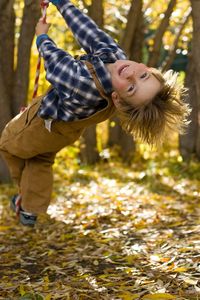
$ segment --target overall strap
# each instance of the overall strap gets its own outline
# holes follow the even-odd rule
[[[88,61],[84,61],[84,62],[86,65],[91,74],[97,88],[97,89],[102,97],[104,99],[108,100],[108,102],[112,101],[111,97],[105,93],[103,88],[97,76],[93,65]]]

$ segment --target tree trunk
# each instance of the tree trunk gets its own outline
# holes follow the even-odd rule
[[[0,134],[4,127],[7,122],[11,119],[11,100],[13,84],[13,79],[14,57],[14,28],[15,16],[13,8],[13,0],[1,0],[0,5],[0,22],[1,26],[0,35],[0,92],[1,90],[0,97],[0,108],[1,106],[0,115]]]
[[[97,125],[95,125],[86,129],[83,134],[81,139],[80,156],[82,162],[86,164],[93,164],[97,162],[100,158],[97,148],[96,126]],[[102,28],[103,26],[103,5],[102,0],[93,0],[91,5],[88,9],[90,17],[95,21],[98,26]]]
[[[176,36],[174,42],[167,58],[166,61],[164,61],[162,68],[162,70],[163,72],[168,70],[171,66],[176,56],[176,52],[179,40],[183,30],[185,27],[191,15],[191,8],[189,8],[185,15],[184,14],[183,20],[178,29],[176,33]]]
[[[159,60],[160,55],[160,51],[162,44],[162,39],[167,27],[168,27],[170,18],[173,11],[174,7],[176,3],[176,0],[171,0],[169,3],[168,7],[162,20],[159,27],[156,32],[154,39],[154,43],[152,52],[150,53],[150,57],[148,62],[148,66],[151,67],[156,67]]]
[[[13,109],[15,115],[20,111],[21,106],[25,106],[27,102],[27,98],[29,82],[30,57],[32,42],[34,37],[35,31],[35,27],[40,15],[40,4],[39,0],[26,0],[24,9],[23,13],[23,17],[18,45],[17,66],[15,74],[14,98]]]
[[[144,21],[142,9],[143,5],[143,1],[139,0],[135,1],[133,0],[128,15],[128,19],[127,24],[121,43],[121,47],[128,53],[129,59],[134,60],[140,62],[142,59],[142,47],[144,35]],[[133,157],[135,149],[135,144],[132,136],[128,135],[122,129],[119,123],[119,119],[115,116],[110,119],[109,126],[109,138],[108,145],[110,146],[119,145],[119,154],[123,161],[124,162],[129,163]]]
[[[103,18],[104,14],[103,5],[103,0],[93,0],[91,5],[88,8],[88,13],[89,15],[95,22],[100,28],[103,28],[104,21]]]
[[[109,134],[108,143],[108,147],[113,147],[114,145],[118,145],[119,147],[120,135],[120,131],[122,131],[119,120],[119,118],[115,115],[111,117],[109,121]]]
[[[86,129],[81,138],[80,155],[80,159],[83,164],[95,164],[99,159],[99,154],[97,149],[96,130],[96,125],[94,125],[87,129]]]
[[[144,17],[142,8],[143,6],[143,1],[139,1],[139,2],[137,5],[137,17],[138,15],[137,21],[135,33],[130,40],[131,40],[131,44],[130,53],[129,59],[132,60],[139,62],[141,62],[143,58],[142,56],[142,52],[144,41]]]
[[[188,95],[185,100],[189,103],[192,108],[192,111],[190,117],[191,122],[188,127],[187,130],[187,134],[179,136],[179,144],[180,152],[184,160],[190,160],[190,159],[195,152],[196,144],[196,138],[198,127],[198,111],[197,100],[196,83],[194,79],[195,77],[195,68],[194,61],[192,57],[190,57],[190,58],[186,74],[185,85],[189,90]]]
[[[1,90],[0,97],[0,135],[6,123],[10,120],[12,116],[11,109],[11,104],[13,84],[14,57],[14,30],[15,16],[13,6],[13,0],[1,0],[0,5],[0,22],[1,26],[0,35],[0,92]],[[3,159],[0,156],[0,182],[5,183],[10,181],[10,177],[8,169]]]
[[[10,108],[9,97],[7,93],[7,91],[5,87],[5,84],[3,78],[1,70],[0,72],[0,92],[1,90],[0,97],[0,108],[1,106],[0,113],[0,133],[2,132],[3,128],[4,128],[6,123],[11,119],[11,112]]]
[[[0,132],[2,131],[8,121],[19,112],[20,107],[26,102],[28,89],[30,54],[32,42],[35,30],[35,26],[39,16],[40,9],[39,0],[26,0],[24,9],[19,41],[18,45],[17,66],[16,71],[14,71],[14,43],[15,21],[15,16],[13,7],[14,5],[14,0],[1,0],[0,5],[0,22],[1,26],[0,35],[0,88],[1,92],[0,97],[0,103],[1,107],[0,114]],[[9,178],[8,171],[4,163],[0,158],[0,181],[5,183]]]
[[[128,57],[130,57],[132,45],[133,45],[133,41],[135,41],[135,33],[138,28],[139,18],[140,18],[143,2],[143,0],[132,0],[130,9],[128,15],[127,19],[127,23],[122,39],[120,43],[121,46],[124,50]]]
[[[1,26],[0,35],[0,63],[3,83],[7,96],[6,94],[7,105],[10,106],[13,86],[13,80],[14,58],[14,37],[15,19],[15,15],[13,7],[13,0],[1,0],[0,7],[0,22]]]
[[[186,85],[189,89],[189,95],[188,99],[190,104],[192,108],[191,118],[192,122],[189,127],[187,135],[181,136],[180,139],[180,149],[181,153],[185,159],[190,159],[193,154],[200,159],[200,124],[199,120],[200,110],[200,60],[199,56],[200,38],[200,18],[199,20],[200,3],[199,1],[191,0],[192,7],[193,29],[192,52],[186,79]]]
[[[11,114],[9,102],[9,98],[7,93],[6,92],[5,86],[2,75],[2,73],[0,70],[0,92],[1,90],[0,97],[0,108],[1,106],[0,113],[0,133],[1,133],[6,124],[11,118]],[[10,176],[8,169],[4,161],[0,155],[0,183],[3,183],[10,182],[11,179]]]

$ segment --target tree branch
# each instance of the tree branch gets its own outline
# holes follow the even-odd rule
[[[150,53],[150,57],[148,62],[148,66],[151,67],[155,67],[158,60],[159,54],[160,56],[160,51],[162,43],[162,39],[167,27],[168,27],[171,14],[172,14],[174,7],[176,3],[176,0],[171,0],[169,3],[167,10],[166,10],[164,18],[163,18],[157,31],[156,32],[154,39],[154,43],[152,52]]]
[[[183,18],[183,20],[176,33],[176,37],[169,53],[168,57],[163,64],[162,69],[162,71],[165,71],[169,69],[173,62],[176,55],[176,51],[179,40],[183,30],[185,27],[191,15],[191,8],[189,8],[185,14]]]

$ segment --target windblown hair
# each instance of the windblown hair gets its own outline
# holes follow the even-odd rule
[[[157,95],[147,104],[136,107],[134,107],[124,100],[120,102],[120,107],[118,114],[122,127],[126,132],[132,135],[136,138],[151,145],[156,145],[161,144],[169,131],[169,129],[183,134],[188,124],[189,124],[188,117],[191,111],[188,104],[184,103],[184,99],[187,91],[178,80],[178,74],[170,70],[162,74],[159,70],[152,68],[151,71],[154,76],[161,82],[161,89]]]

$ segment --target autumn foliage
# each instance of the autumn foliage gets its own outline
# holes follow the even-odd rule
[[[80,9],[85,9],[94,18],[102,14],[100,21],[104,27],[128,52],[131,59],[140,59],[144,62],[166,69],[174,63],[173,68],[180,68],[180,80],[184,80],[185,76],[187,85],[190,89],[190,103],[193,108],[190,132],[181,142],[182,156],[179,151],[178,137],[172,134],[162,149],[150,149],[142,144],[137,144],[122,135],[121,131],[114,134],[112,130],[118,126],[115,120],[98,125],[94,132],[98,136],[94,146],[100,162],[92,166],[86,165],[81,152],[81,140],[75,144],[62,150],[57,156],[54,166],[55,180],[52,201],[47,214],[39,216],[38,224],[33,229],[22,227],[9,207],[10,198],[16,193],[16,187],[12,184],[0,184],[0,300],[137,300],[163,299],[188,300],[196,300],[200,298],[199,234],[200,230],[199,214],[200,210],[200,167],[198,159],[200,146],[198,117],[199,101],[199,66],[199,40],[198,35],[199,1],[190,0],[144,0],[88,1],[76,1]],[[36,17],[39,12],[39,0],[0,0],[0,19],[2,27],[0,33],[0,130],[18,110],[20,106],[31,101],[38,54],[34,38],[31,46],[35,26],[27,26],[26,22],[36,24]],[[82,53],[54,6],[50,6],[48,12],[48,21],[52,23],[50,35],[60,47],[66,49],[73,55]],[[193,20],[195,20],[195,49],[188,73],[176,63],[180,55],[184,62],[191,50],[192,32],[191,4],[193,4]],[[41,68],[39,94],[44,93],[48,86],[45,76],[44,68]],[[0,162],[0,179],[2,183],[5,178],[5,170]],[[124,147],[129,144],[130,148]]]
[[[199,223],[200,169],[198,163],[183,164],[180,157],[175,150],[166,149],[161,153],[151,151],[141,146],[132,164],[125,167],[113,153],[108,153],[102,162],[94,167],[80,166],[77,157],[77,147],[65,148],[58,156],[54,165],[55,173],[55,182],[53,200],[48,211],[48,216],[41,215],[37,225],[33,230],[19,225],[9,208],[9,199],[16,190],[13,186],[1,185],[0,257],[1,279],[0,285],[1,291],[0,299],[40,300],[69,299],[113,299],[127,300],[174,299],[178,300],[191,299],[197,299],[200,294],[199,277]]]

